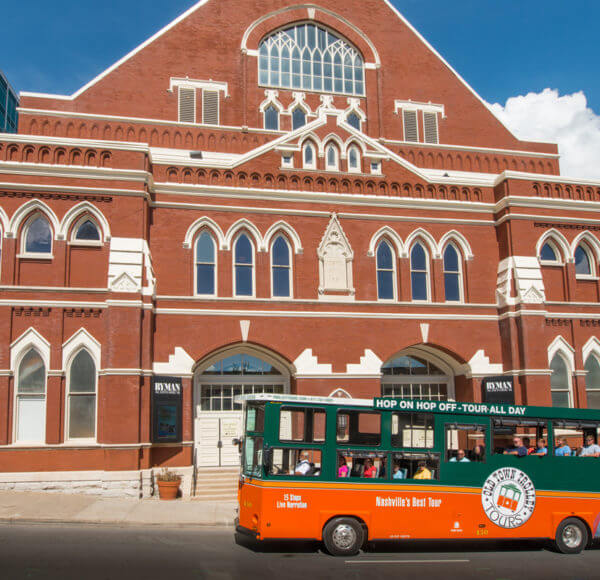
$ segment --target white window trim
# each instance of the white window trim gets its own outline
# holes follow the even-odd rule
[[[577,250],[580,246],[587,256],[590,267],[590,274],[576,274],[576,280],[597,280],[598,278],[596,272],[595,256],[590,247],[581,241],[575,248],[573,254],[574,258]]]
[[[54,239],[55,233],[52,226],[51,220],[46,216],[44,212],[38,211],[34,211],[32,215],[26,220],[21,232],[20,246],[21,252],[16,256],[19,258],[53,259],[54,244],[55,240]],[[26,240],[28,231],[32,223],[39,217],[43,217],[46,221],[50,230],[51,235],[50,239],[51,243],[50,251],[46,253],[42,253],[26,252]]]
[[[70,245],[93,246],[97,247],[103,245],[103,232],[94,216],[84,214],[74,224],[71,229],[71,238],[68,244]],[[78,240],[76,236],[78,229],[87,221],[93,222],[98,232],[99,238],[97,241],[91,240]]]
[[[219,91],[224,93],[225,98],[229,98],[228,83],[226,82],[221,82],[210,80],[198,80],[186,78],[174,77],[170,77],[170,86],[169,91],[173,92],[176,87],[180,87],[194,89]]]
[[[348,172],[358,174],[362,173],[362,160],[361,153],[359,147],[355,145],[351,145],[348,149],[347,158],[347,164]],[[350,164],[350,153],[352,150],[356,151],[357,157],[357,168],[352,168]]]
[[[381,160],[372,160],[369,162],[370,172],[371,174],[376,175],[382,175],[382,164]]]
[[[181,114],[181,90],[194,90],[193,109],[193,121],[190,123],[197,124],[197,91],[195,87],[190,86],[186,86],[180,83],[177,87],[178,91],[177,95],[178,105],[178,122],[184,122],[189,123],[189,121],[182,121]]]
[[[538,256],[538,260],[541,266],[557,266],[561,267],[565,265],[562,259],[562,253],[554,242],[551,238],[546,238],[540,246]],[[545,260],[541,258],[541,254],[542,250],[546,244],[550,246],[554,252],[558,259],[554,260]]]
[[[461,251],[459,249],[454,243],[448,243],[444,248],[441,254],[443,278],[444,278],[444,298],[446,303],[451,304],[464,304],[464,285],[463,264],[464,258]],[[459,292],[459,300],[447,300],[445,293],[445,277],[446,273],[456,275],[456,272],[447,272],[445,269],[445,261],[444,256],[446,251],[449,246],[452,246],[457,254],[458,258],[458,270]]]
[[[194,296],[199,297],[214,298],[218,297],[218,256],[219,246],[212,231],[208,228],[202,228],[196,232],[193,244],[194,259],[193,286],[193,290]],[[197,267],[199,263],[197,253],[197,243],[200,237],[205,231],[212,239],[214,250],[214,292],[211,294],[204,294],[198,293]]]
[[[302,145],[302,160],[304,169],[313,169],[313,170],[317,168],[317,147],[310,141],[308,141]],[[313,152],[312,163],[306,163],[306,155],[305,157],[306,147],[312,147]]]
[[[550,384],[551,398],[553,392],[568,392],[568,408],[574,408],[573,385],[573,368],[570,362],[570,357],[565,355],[565,353],[561,350],[557,350],[550,359],[549,364],[550,366],[555,356],[559,356],[562,360],[565,365],[567,373],[568,379],[568,388],[564,389],[553,389]],[[553,374],[551,372],[550,376]]]
[[[375,256],[376,275],[376,279],[377,301],[384,303],[392,303],[398,301],[397,267],[396,269],[397,258],[394,246],[391,242],[384,238],[379,240],[379,241],[375,249],[374,258]],[[380,298],[379,293],[378,275],[379,271],[391,271],[386,269],[380,269],[378,263],[378,250],[382,243],[386,243],[390,250],[392,255],[392,263],[393,285],[393,298]]]
[[[263,128],[268,131],[281,131],[281,111],[273,102],[269,102],[262,112],[263,116]],[[266,119],[267,109],[271,108],[271,107],[277,111],[277,128],[275,129],[267,128],[266,123]]]
[[[94,444],[97,442],[98,426],[98,373],[99,369],[97,360],[93,353],[84,346],[81,346],[72,353],[66,366],[65,413],[65,430],[64,439],[65,443],[90,443]],[[95,398],[94,425],[94,430],[95,436],[92,438],[73,438],[69,436],[70,430],[70,425],[71,379],[71,368],[75,357],[82,351],[86,351],[91,357],[95,366],[95,387],[94,394]],[[90,396],[90,393],[80,393],[84,396]],[[73,395],[78,396],[79,394]]]
[[[329,142],[325,148],[325,156],[326,170],[331,171],[339,171],[340,152],[336,146]],[[329,152],[332,148],[334,152],[334,164],[329,164]]]
[[[294,297],[293,278],[293,257],[294,253],[291,244],[285,235],[279,233],[274,235],[270,247],[270,258],[271,298],[278,300],[292,300]],[[288,248],[290,265],[287,269],[289,278],[289,286],[290,292],[289,296],[274,296],[274,276],[273,251],[275,242],[280,238],[282,238],[286,244]]]
[[[410,274],[410,279],[411,301],[417,303],[424,304],[432,302],[431,297],[431,262],[430,264],[431,257],[426,244],[419,240],[415,240],[410,249],[408,254]],[[425,300],[421,300],[413,298],[412,275],[413,272],[423,272],[420,270],[413,270],[412,263],[412,251],[417,244],[420,245],[425,253],[426,259],[426,285],[427,297]]]
[[[14,373],[15,379],[13,398],[13,426],[12,441],[14,445],[33,446],[46,446],[47,410],[48,371],[49,351],[45,357],[43,353],[36,344],[28,343],[24,347],[15,358],[14,363]],[[44,365],[44,391],[43,395],[44,401],[44,423],[43,428],[44,438],[40,441],[18,441],[18,431],[20,418],[19,415],[19,397],[18,390],[20,379],[20,368],[22,360],[30,350],[34,350],[41,359]],[[37,395],[25,395],[25,398],[30,397],[32,398]]]
[[[233,294],[235,298],[239,298],[241,300],[248,299],[256,297],[256,248],[251,234],[243,231],[240,231],[236,237],[232,245],[232,262],[233,270],[232,268],[233,282]],[[237,264],[236,259],[236,249],[238,241],[242,235],[246,235],[252,248],[252,295],[238,295],[236,284],[236,268]],[[246,264],[240,264],[240,266],[249,266]]]
[[[281,162],[282,168],[288,169],[293,168],[294,168],[294,156],[292,153],[282,154],[282,164]],[[287,158],[290,161],[286,161]]]
[[[600,357],[597,350],[597,345],[592,343],[590,348],[588,345],[588,355],[584,359],[584,370],[587,363],[590,358],[595,359],[600,366]],[[600,386],[597,388],[588,388],[587,383],[587,379],[588,371],[584,371],[585,375],[584,380],[584,386],[586,394],[586,401],[587,399],[587,393],[591,392],[594,393],[600,393]],[[594,339],[592,338],[588,343]],[[585,351],[582,353],[585,355]],[[586,348],[584,346],[584,351]],[[589,403],[588,406],[589,409]]]

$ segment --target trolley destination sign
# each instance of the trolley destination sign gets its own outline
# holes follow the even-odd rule
[[[378,409],[389,410],[424,412],[436,412],[454,414],[497,415],[495,416],[517,417],[526,415],[527,407],[521,406],[501,404],[473,403],[442,401],[412,400],[407,399],[385,398],[374,398],[374,408]]]

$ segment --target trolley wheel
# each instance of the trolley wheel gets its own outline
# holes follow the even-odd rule
[[[556,548],[563,554],[577,554],[584,550],[588,543],[589,536],[587,528],[583,522],[577,518],[567,518],[561,522],[557,529],[555,543]]]
[[[334,556],[347,556],[356,555],[359,551],[364,542],[365,536],[365,532],[360,522],[353,518],[345,517],[339,517],[331,520],[325,527],[323,531],[323,541],[326,548],[329,553]]]

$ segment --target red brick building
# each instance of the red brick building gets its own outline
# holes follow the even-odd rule
[[[599,277],[600,249],[600,184],[561,178],[556,145],[520,141],[492,114],[480,97],[386,0],[304,3],[285,0],[204,0],[71,96],[22,93],[19,135],[0,135],[0,468],[4,482],[60,479],[113,481],[97,473],[139,474],[157,466],[212,466],[236,464],[238,452],[229,444],[240,417],[233,398],[236,393],[270,391],[369,398],[388,395],[480,401],[482,376],[513,376],[518,404],[600,405]],[[153,444],[151,429],[151,377],[180,377],[183,385],[183,443]]]

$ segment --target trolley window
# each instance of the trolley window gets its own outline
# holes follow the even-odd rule
[[[350,477],[372,479],[381,479],[387,477],[387,457],[385,453],[368,452],[362,451],[338,450],[337,478],[344,478]]]
[[[279,437],[280,441],[317,442],[325,442],[325,435],[326,413],[323,409],[290,407],[283,407],[280,412],[280,420]]]
[[[321,466],[322,453],[320,450],[299,448],[274,448],[268,451],[270,455],[269,462],[269,473],[272,475],[278,475],[304,477],[315,477],[321,475]]]
[[[520,456],[520,457],[533,454],[544,455],[548,454],[548,425],[546,421],[537,419],[493,419],[492,423],[493,427],[493,450],[494,454],[500,454]],[[541,450],[546,449],[545,453]]]
[[[346,410],[338,412],[337,419],[337,442],[352,445],[376,446],[381,444],[381,416],[379,413]]]
[[[392,446],[406,448],[433,448],[434,444],[434,415],[423,413],[392,413]]]
[[[440,454],[434,453],[398,452],[392,454],[392,478],[395,481],[408,480],[439,480],[439,476]]]
[[[446,462],[485,462],[485,441],[486,429],[484,425],[470,424],[446,424]]]

